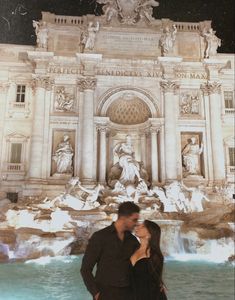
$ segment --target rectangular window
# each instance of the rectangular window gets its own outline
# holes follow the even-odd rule
[[[233,97],[233,92],[231,91],[224,91],[224,97],[225,105],[225,109],[234,109],[235,107]]]
[[[7,193],[7,198],[13,203],[17,203],[18,199],[18,193],[14,193],[10,192],[12,193]]]
[[[17,85],[17,89],[16,102],[25,102],[25,93],[26,89],[25,85]]]
[[[229,165],[231,166],[235,166],[235,148],[233,147],[229,147]]]
[[[12,143],[11,146],[11,150],[10,163],[21,163],[21,158],[22,144],[20,143]]]

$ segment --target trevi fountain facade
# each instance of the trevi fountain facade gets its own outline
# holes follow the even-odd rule
[[[210,20],[197,23],[174,22],[168,19],[157,20],[152,17],[153,7],[159,4],[155,1],[145,1],[143,5],[137,1],[109,1],[103,7],[104,14],[100,16],[89,15],[78,17],[57,15],[42,11],[42,20],[32,22],[37,37],[36,46],[0,44],[0,220],[0,260],[25,259],[82,252],[91,233],[115,220],[118,203],[125,201],[133,201],[141,206],[141,219],[148,218],[158,221],[164,231],[163,248],[166,255],[184,252],[206,254],[221,251],[223,259],[233,259],[234,225],[233,215],[234,203],[233,197],[235,166],[235,154],[233,120],[235,111],[234,96],[234,55],[216,53],[221,41],[212,28]]]

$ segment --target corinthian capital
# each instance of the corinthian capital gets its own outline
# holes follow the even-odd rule
[[[97,82],[97,79],[92,77],[88,77],[80,79],[78,81],[78,86],[80,90],[80,91],[89,90],[94,90],[96,86]]]
[[[47,90],[51,90],[52,86],[54,82],[50,77],[35,77],[33,80],[31,85],[33,89],[36,88],[43,88]]]
[[[168,92],[172,92],[172,93],[176,91],[179,87],[179,86],[176,82],[172,81],[161,81],[160,84],[161,87],[165,93]]]
[[[158,126],[151,126],[149,129],[149,133],[150,131],[151,135],[153,135],[157,134],[160,130],[160,125]]]
[[[201,88],[201,89],[205,95],[216,94],[216,93],[219,94],[221,93],[221,83],[217,82],[209,82],[209,80],[206,84],[202,84],[200,88]]]

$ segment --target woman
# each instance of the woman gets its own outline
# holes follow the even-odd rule
[[[162,279],[163,266],[164,258],[160,248],[160,242],[161,230],[159,226],[155,223],[146,219],[144,222],[136,227],[135,234],[139,238],[140,242],[140,246],[131,257],[132,271],[132,281],[134,296],[134,300],[162,300],[167,299],[164,291],[164,287]]]

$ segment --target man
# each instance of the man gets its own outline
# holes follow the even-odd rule
[[[86,286],[89,291],[93,296],[95,300],[132,300],[132,295],[130,285],[129,270],[130,272],[130,258],[139,245],[138,241],[131,233],[138,222],[140,208],[132,202],[124,202],[119,206],[118,213],[118,220],[111,225],[101,230],[94,233],[90,239],[82,261],[81,273]],[[96,272],[95,277],[92,272],[96,264]]]

